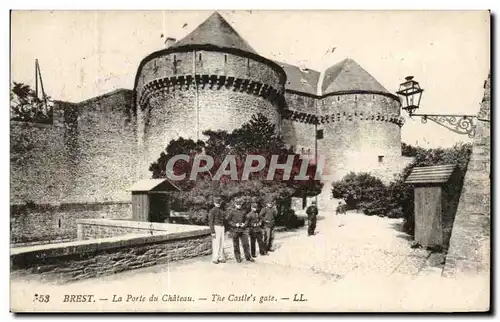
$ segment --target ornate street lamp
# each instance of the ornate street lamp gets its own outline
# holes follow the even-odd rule
[[[407,111],[410,117],[417,116],[421,117],[421,122],[426,124],[428,119],[458,134],[467,134],[470,138],[474,137],[476,125],[473,119],[478,119],[476,115],[464,115],[442,114],[418,114],[414,113],[419,107],[423,90],[420,86],[419,83],[413,80],[413,76],[408,76],[403,83],[400,84],[399,91],[396,92],[400,98],[402,109]],[[483,121],[490,121],[480,119]]]
[[[399,90],[397,93],[401,100],[402,105],[402,109],[407,111],[411,117],[414,111],[418,109],[419,107],[423,89],[421,89],[419,83],[413,80],[413,76],[408,76],[405,78],[405,82],[401,83]]]

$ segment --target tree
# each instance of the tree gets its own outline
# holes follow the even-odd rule
[[[14,82],[11,87],[10,96],[10,104],[11,118],[12,120],[29,122],[40,123],[52,123],[53,102],[49,96],[45,96],[44,99],[40,99],[36,94],[29,86],[22,83]]]
[[[415,147],[409,144],[402,142],[401,145],[402,156],[410,157],[414,157],[419,153],[421,153],[424,149],[420,147]]]
[[[314,180],[316,165],[309,165],[307,172],[310,176],[310,180],[292,180],[300,171],[302,161],[299,155],[286,148],[282,138],[275,133],[275,125],[261,114],[255,114],[250,121],[230,133],[222,130],[207,130],[202,133],[208,137],[205,142],[201,141],[196,142],[182,138],[172,140],[156,162],[150,165],[150,170],[154,178],[166,177],[166,166],[169,159],[178,154],[187,154],[192,156],[189,162],[177,161],[174,168],[174,174],[186,173],[188,179],[195,155],[205,154],[211,156],[214,161],[214,165],[207,173],[199,174],[195,181],[186,179],[178,183],[183,192],[176,194],[176,204],[185,209],[208,209],[211,205],[214,196],[222,196],[229,204],[237,197],[254,198],[258,203],[270,199],[280,202],[294,196],[313,196],[319,194],[323,185],[319,180]],[[290,180],[284,178],[284,170],[278,169],[271,180],[266,180],[272,155],[278,155],[278,163],[285,163],[289,155],[293,155],[293,162]],[[263,157],[266,162],[264,169],[250,174],[249,180],[241,181],[246,159],[250,155],[258,155]],[[217,181],[211,181],[222,165],[224,160],[228,154],[235,157],[238,180],[234,180],[228,175],[224,175]]]
[[[149,169],[152,173],[152,178],[167,178],[167,162],[174,156],[182,154],[189,155],[191,160],[188,162],[182,160],[178,160],[173,167],[173,173],[176,175],[180,175],[186,173],[186,179],[175,182],[182,190],[186,190],[192,188],[195,182],[190,181],[189,177],[192,166],[193,157],[197,154],[202,153],[205,145],[203,141],[199,140],[196,142],[190,139],[185,139],[181,137],[175,140],[170,141],[164,152],[161,152],[158,159],[150,165]]]

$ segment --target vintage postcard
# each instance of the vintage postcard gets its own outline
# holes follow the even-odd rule
[[[490,311],[490,167],[491,144],[490,95],[490,11],[302,11],[226,10],[196,11],[15,11],[11,12],[10,145],[10,307],[12,312],[486,312]]]

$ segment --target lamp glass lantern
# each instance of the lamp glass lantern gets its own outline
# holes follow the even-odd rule
[[[407,111],[410,116],[419,108],[421,97],[423,91],[420,87],[419,83],[417,81],[413,80],[413,76],[407,76],[404,82],[400,84],[399,91],[396,92],[400,98],[401,103],[402,105],[402,109]]]

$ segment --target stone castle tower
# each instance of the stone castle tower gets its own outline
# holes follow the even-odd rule
[[[278,64],[257,54],[218,13],[214,13],[196,29],[183,39],[175,43],[167,49],[155,52],[143,59],[137,73],[135,86],[141,138],[139,140],[143,145],[146,164],[156,159],[171,139],[181,136],[185,138],[197,139],[202,138],[202,132],[209,129],[234,130],[252,118],[253,114],[262,113],[272,122],[279,126],[280,122],[280,102],[284,92],[286,74]]]
[[[142,175],[147,175],[147,165],[155,160],[170,140],[180,136],[193,139],[202,138],[202,131],[210,129],[233,130],[251,119],[254,113],[263,113],[274,123],[287,144],[294,147],[296,152],[313,156],[317,147],[317,153],[326,159],[325,173],[339,179],[350,171],[372,171],[383,177],[387,177],[401,169],[401,140],[400,129],[402,122],[399,99],[388,91],[352,59],[347,59],[327,69],[323,74],[313,70],[273,61],[259,55],[228,23],[219,13],[215,12],[210,17],[184,38],[165,49],[152,53],[141,61],[136,77],[135,89],[138,117],[138,140],[144,154],[140,167]],[[323,130],[324,138],[315,142],[315,130]]]

